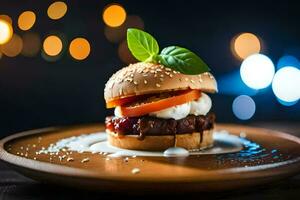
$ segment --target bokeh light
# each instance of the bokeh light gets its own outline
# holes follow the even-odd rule
[[[107,6],[105,9],[104,9],[102,17],[103,17],[103,20],[107,26],[113,27],[117,27],[121,25],[125,22],[126,18],[126,12],[124,8],[120,5],[115,4]]]
[[[298,103],[299,101],[300,100],[289,102],[284,101],[278,98],[277,97],[277,101],[281,104],[285,106],[292,106]]]
[[[299,60],[295,57],[291,55],[286,55],[282,56],[278,61],[277,64],[276,68],[277,66],[277,70],[284,67],[289,66],[293,66],[299,69],[300,69],[300,64]]]
[[[144,28],[144,23],[140,16],[130,15],[126,18],[126,20],[121,26],[117,27],[113,27],[105,26],[104,31],[105,36],[110,42],[117,43],[122,41],[126,37],[126,33],[128,28],[137,28],[143,30]]]
[[[30,11],[26,11],[22,13],[21,14],[18,19],[18,25],[20,29],[26,31],[24,30],[29,30],[34,24],[36,20],[36,16],[34,12]]]
[[[65,15],[67,11],[67,7],[66,3],[65,3],[61,1],[57,1],[53,3],[49,6],[47,11],[48,17],[54,20],[57,20],[61,18]]]
[[[239,119],[243,120],[247,120],[251,118],[254,114],[256,109],[256,106],[254,100],[250,97],[246,95],[241,95],[237,97],[236,97],[233,102],[232,106],[232,110],[235,116]]]
[[[32,57],[38,54],[40,50],[41,46],[41,41],[39,35],[37,33],[33,33],[29,32],[27,33],[25,33],[22,38],[23,40],[23,48],[21,54],[28,57]]]
[[[21,37],[16,34],[13,34],[12,38],[8,42],[1,46],[1,50],[3,54],[9,57],[14,57],[18,55],[22,50],[23,44]]]
[[[240,70],[241,77],[244,83],[248,86],[254,89],[260,89],[265,88],[271,84],[275,72],[275,68],[273,63],[270,58],[262,54],[254,54],[248,57],[242,62]]]
[[[232,95],[236,96],[244,94],[245,95],[253,96],[257,94],[258,92],[258,90],[253,89],[249,87],[243,82],[241,78],[240,71],[238,70],[234,70],[234,71],[227,73],[217,77],[218,88],[218,92],[219,94]]]
[[[56,56],[62,51],[63,45],[62,41],[58,36],[54,35],[50,35],[44,40],[43,45],[43,49],[46,54],[50,56]]]
[[[2,14],[4,15],[0,15],[0,19],[4,20],[9,23],[12,24],[12,20],[10,16],[6,15]]]
[[[231,48],[235,56],[236,56],[241,59],[244,59],[253,54],[259,53],[261,49],[261,44],[259,39],[258,38],[258,37],[251,33],[242,33],[233,39],[232,46]]]
[[[132,55],[129,50],[127,45],[127,41],[125,40],[119,44],[118,51],[119,58],[125,63],[128,64],[137,62],[137,61]]]
[[[69,48],[69,52],[72,57],[77,60],[83,60],[88,57],[88,56],[90,53],[90,45],[88,41],[84,38],[74,38],[70,44]]]
[[[294,67],[283,67],[277,71],[274,77],[272,84],[272,88],[274,93],[277,98],[285,102],[294,102],[299,100],[300,96],[300,88],[299,90],[300,82],[300,70]]]
[[[3,44],[7,43],[12,37],[13,35],[13,31],[12,27],[10,23],[4,20],[0,19],[0,45]]]

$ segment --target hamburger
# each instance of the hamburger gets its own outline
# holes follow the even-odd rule
[[[192,75],[185,74],[167,67],[160,63],[143,62],[139,62],[123,68],[114,74],[105,85],[104,96],[107,108],[114,108],[114,116],[107,117],[105,123],[108,136],[108,141],[110,145],[120,148],[136,150],[149,150],[153,151],[164,150],[171,147],[181,147],[190,150],[199,150],[213,146],[213,130],[215,122],[215,115],[210,112],[212,103],[208,93],[215,93],[217,90],[217,84],[215,79],[211,73],[205,72],[200,74]]]

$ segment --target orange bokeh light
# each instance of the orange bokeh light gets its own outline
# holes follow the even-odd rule
[[[241,59],[244,59],[253,54],[258,53],[260,52],[261,48],[261,44],[259,38],[255,35],[251,33],[243,33],[239,35],[233,40],[232,48],[234,55]]]
[[[70,54],[74,59],[79,60],[83,60],[87,58],[90,53],[90,45],[88,41],[84,38],[74,38],[70,44],[69,49]]]
[[[54,19],[52,20],[57,20],[61,18],[65,15],[67,11],[67,7],[66,3],[61,1],[59,1],[52,3],[48,8],[47,13],[49,18]]]
[[[40,50],[41,46],[41,41],[39,35],[37,33],[33,33],[27,32],[29,33],[25,33],[22,38],[23,40],[23,48],[21,54],[25,56],[31,57],[37,55],[37,54]]]
[[[126,12],[124,8],[120,5],[114,4],[106,7],[103,12],[103,20],[105,23],[107,25],[111,27],[117,27],[121,25],[125,22],[126,18]]]
[[[23,44],[21,37],[16,34],[13,34],[12,38],[8,42],[1,46],[1,50],[3,54],[9,57],[14,57],[18,55],[22,50]]]
[[[57,56],[62,50],[63,44],[61,40],[58,36],[52,35],[50,35],[44,40],[43,45],[43,49],[46,54],[50,56]]]
[[[22,13],[21,14],[18,19],[18,25],[20,29],[26,31],[24,30],[29,30],[34,24],[36,20],[36,16],[34,12],[30,11],[26,11]]]
[[[12,20],[10,16],[6,15],[0,15],[0,19],[4,20],[11,24],[12,24]]]

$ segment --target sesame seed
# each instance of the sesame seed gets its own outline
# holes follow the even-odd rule
[[[165,80],[162,78],[160,78],[160,81],[163,82]]]
[[[140,169],[138,168],[133,168],[131,172],[132,174],[136,174],[140,173]]]
[[[189,80],[192,82],[190,83],[195,83],[195,81],[193,80]]]
[[[147,80],[144,80],[144,84],[147,84]]]
[[[81,163],[84,163],[89,161],[91,159],[87,158],[85,158],[81,160]]]
[[[161,87],[161,85],[157,83],[156,82],[156,87]]]
[[[185,77],[185,81],[188,81],[190,79],[186,78]]]
[[[164,76],[164,74],[162,74],[159,76],[163,78]]]
[[[136,158],[138,156],[134,155],[133,154],[132,158]]]
[[[38,158],[35,157],[32,159],[36,160]]]
[[[68,157],[67,160],[69,162],[74,161],[74,158],[70,157]]]
[[[169,75],[171,79],[173,76],[171,73],[170,75]]]
[[[136,85],[138,85],[138,82],[134,81],[133,83]]]
[[[106,159],[107,161],[110,160],[111,160],[108,156]]]

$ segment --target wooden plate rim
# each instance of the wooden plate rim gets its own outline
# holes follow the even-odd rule
[[[88,125],[83,125],[60,127],[50,127],[20,132],[6,137],[0,140],[0,160],[1,160],[16,168],[24,168],[32,172],[37,171],[40,173],[49,174],[56,176],[66,176],[74,178],[80,178],[95,179],[109,181],[154,182],[204,182],[211,181],[251,179],[269,177],[276,175],[292,175],[300,172],[300,157],[286,161],[272,164],[267,164],[258,166],[242,167],[209,171],[205,177],[196,175],[183,177],[176,177],[176,176],[166,179],[162,175],[158,179],[154,179],[153,176],[146,177],[132,176],[121,176],[103,173],[101,174],[82,169],[75,168],[38,161],[18,156],[7,152],[4,148],[5,143],[14,139],[36,134],[67,129],[73,129],[77,127],[88,127],[96,124],[90,124]],[[300,138],[280,131],[273,130],[262,128],[231,124],[217,124],[217,130],[238,129],[249,132],[254,131],[258,131],[262,134],[270,134],[274,137],[278,137],[293,141],[300,145]],[[264,174],[259,172],[264,171]]]

